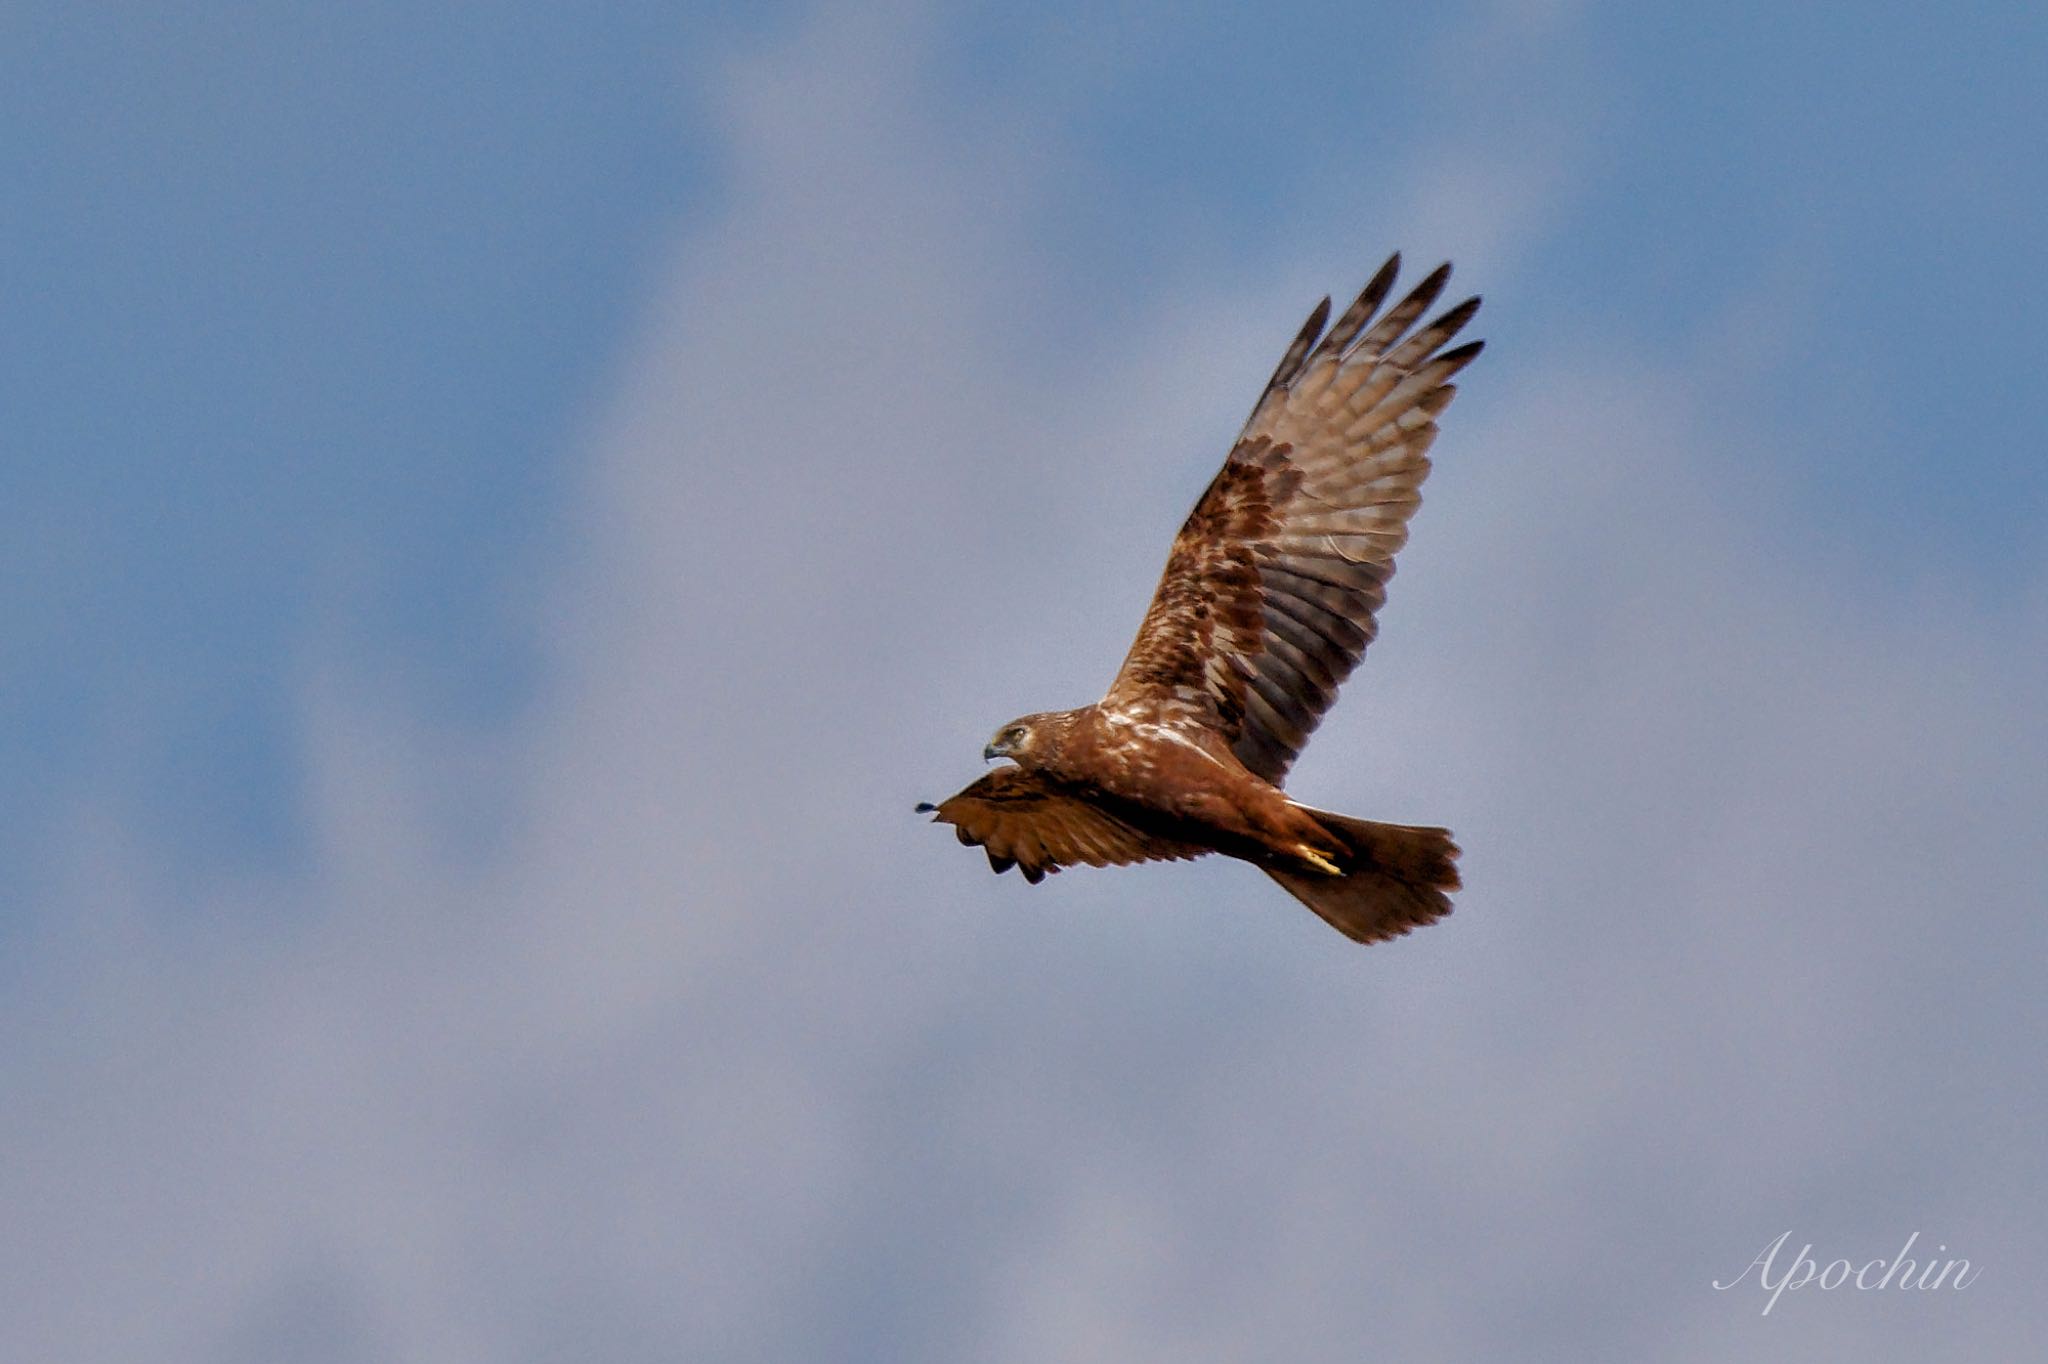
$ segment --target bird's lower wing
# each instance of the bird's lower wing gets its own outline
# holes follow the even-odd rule
[[[1079,795],[1053,786],[1037,775],[1015,767],[1002,767],[990,772],[939,805],[918,807],[933,813],[935,821],[953,825],[960,843],[983,847],[995,872],[1001,873],[1015,866],[1033,883],[1064,866],[1079,864],[1102,866],[1199,857],[1209,849],[1147,834]]]

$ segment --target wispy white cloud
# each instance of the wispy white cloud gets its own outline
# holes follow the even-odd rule
[[[725,215],[678,249],[593,444],[584,551],[540,613],[556,675],[536,725],[479,754],[389,714],[352,666],[321,666],[303,714],[321,843],[313,876],[222,888],[198,929],[163,924],[149,854],[86,820],[42,981],[7,1006],[0,1136],[0,1328],[15,1358],[338,1358],[745,1357],[1333,1359],[1670,1352],[1701,1360],[1777,1350],[2014,1357],[2042,1323],[2020,1290],[2045,1247],[2016,1191],[2040,1187],[2040,1004],[2022,971],[2046,947],[2025,865],[2048,740],[2038,709],[2048,593],[2008,608],[1876,590],[1771,510],[1772,487],[1729,485],[1726,371],[1615,353],[1489,354],[1452,419],[1380,645],[1295,783],[1319,804],[1456,825],[1472,883],[1451,920],[1397,946],[1359,953],[1240,868],[1210,865],[1000,881],[907,809],[972,773],[980,736],[1013,711],[1086,699],[1119,657],[1170,532],[1272,356],[1271,279],[1202,279],[1126,329],[1055,350],[1025,326],[1042,286],[1024,240],[1045,180],[988,159],[924,105],[920,21],[832,15],[725,68],[716,90],[735,174]],[[1914,1227],[1984,1259],[1988,1277],[1954,1301],[1806,1299],[1770,1318],[1710,1287],[1784,1226],[1875,1256]],[[1487,171],[1486,146],[1453,143],[1390,190],[1461,245],[1488,226]],[[451,803],[484,786],[517,809],[501,846],[455,857],[437,834]],[[1513,240],[1474,247],[1508,271]]]

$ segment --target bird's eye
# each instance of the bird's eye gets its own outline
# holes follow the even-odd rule
[[[1021,743],[1025,735],[1024,727],[1018,726],[1007,731],[1004,736],[1004,742],[1011,744]]]

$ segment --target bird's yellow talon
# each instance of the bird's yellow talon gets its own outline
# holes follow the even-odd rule
[[[1339,876],[1343,874],[1340,868],[1325,855],[1306,845],[1299,845],[1298,851],[1304,860],[1319,870],[1333,876]]]

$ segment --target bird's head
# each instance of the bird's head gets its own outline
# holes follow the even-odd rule
[[[1001,757],[1023,762],[1039,752],[1045,729],[1045,716],[1031,715],[1014,720],[999,728],[984,749],[984,758],[987,762]]]

